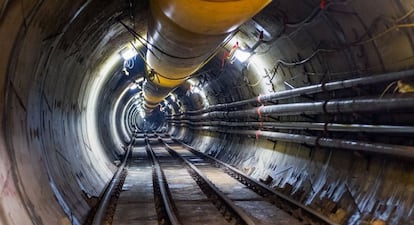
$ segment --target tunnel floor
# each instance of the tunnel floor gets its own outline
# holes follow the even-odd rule
[[[194,149],[166,136],[149,135],[142,138],[135,137],[134,144],[130,145],[130,153],[126,159],[126,168],[119,167],[125,172],[125,176],[121,176],[121,180],[113,191],[111,201],[102,217],[106,224],[122,225],[127,224],[212,224],[221,225],[232,224],[267,225],[274,224],[280,225],[319,224],[336,224],[318,213],[311,215],[307,208],[299,204],[280,193],[277,193],[268,186],[266,190],[266,180],[257,181],[226,164],[215,160]],[[298,204],[292,207],[292,203]]]

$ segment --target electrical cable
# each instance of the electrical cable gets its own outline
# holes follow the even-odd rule
[[[148,47],[149,44],[159,51],[164,54],[171,57],[181,59],[191,59],[198,58],[198,56],[196,57],[178,57],[167,53],[163,51],[156,46],[151,43],[144,38],[123,22],[119,19],[119,23],[121,23],[127,30],[129,32],[151,53],[158,59],[160,58],[149,48]],[[170,80],[181,80],[190,79],[191,77],[187,75],[188,76],[177,78],[173,78],[167,77],[153,70],[153,69],[147,62],[145,58],[142,54],[139,54],[140,56],[144,61],[148,68],[153,71],[153,75],[160,81],[159,77]],[[204,66],[207,62],[211,60],[217,53],[219,49],[226,45],[231,39],[238,31],[236,31],[229,35],[226,40],[223,41],[220,45],[216,47],[213,54],[212,54],[200,64],[200,67]],[[132,46],[134,47],[137,52],[139,52],[134,44],[131,42]],[[153,77],[152,80],[154,79]]]
[[[287,22],[285,23],[286,27],[293,28],[297,28],[309,23],[315,19],[320,13],[326,10],[328,10],[329,7],[333,5],[339,5],[337,4],[347,5],[348,3],[349,2],[353,0],[344,0],[346,1],[338,2],[331,2],[325,3],[325,4],[322,8],[320,4],[318,4],[318,5],[309,15],[299,22],[293,23],[289,23]]]
[[[248,84],[248,86],[253,87],[257,86],[263,79],[263,77],[262,77],[259,79],[258,80],[256,83],[252,84]]]
[[[385,16],[380,16],[375,19],[374,20],[369,27],[366,32],[350,44],[351,45],[359,45],[366,44],[366,43],[374,41],[379,38],[390,32],[399,28],[409,28],[414,27],[413,23],[401,24],[401,22],[409,17],[414,14],[414,8],[413,8],[401,17],[396,19],[384,17]],[[391,22],[392,26],[386,30],[366,40],[361,40],[367,36],[369,36],[370,32],[372,32],[373,28],[375,28],[379,22],[383,21],[385,20]]]
[[[282,60],[280,60],[276,61],[284,66],[291,67],[301,65],[309,61],[315,56],[319,53],[322,52],[334,52],[337,50],[331,49],[317,49],[308,57],[300,61],[290,62],[289,62]]]
[[[397,81],[394,81],[389,84],[387,86],[381,94],[379,98],[382,99],[385,94],[393,85],[397,84]]]
[[[196,56],[186,57],[176,56],[164,51],[160,48],[149,41],[140,35],[134,30],[127,25],[121,21],[119,20],[120,23],[135,37],[142,43],[142,41],[146,43],[147,44],[143,44],[146,48],[148,50],[156,57],[159,59],[156,54],[152,51],[152,49],[148,47],[148,45],[152,47],[161,53],[172,58],[179,59],[194,59],[202,57],[204,54]]]
[[[135,56],[132,58],[124,61],[124,67],[128,69],[130,69],[134,68],[135,64],[136,56]]]
[[[270,79],[270,82],[273,82],[272,81],[276,75],[277,70],[281,67],[279,66],[289,67],[293,67],[297,66],[302,65],[308,62],[318,54],[322,52],[327,52],[329,53],[338,51],[335,49],[324,49],[318,48],[320,49],[316,49],[311,55],[306,58],[302,60],[293,62],[289,62],[282,60],[281,59],[277,60],[276,64],[274,67],[273,71],[273,75]]]
[[[206,64],[217,54],[218,50],[219,49],[226,45],[231,39],[234,35],[234,34],[230,36],[228,36],[230,37],[226,40],[215,49],[213,54],[211,55],[200,64],[200,68],[204,66]],[[155,74],[163,78],[171,80],[182,80],[187,79],[187,80],[194,76],[190,75],[184,77],[176,78],[172,78],[161,75],[163,74],[157,73]]]
[[[140,35],[134,30],[128,26],[120,20],[119,19],[119,23],[124,26],[125,30],[126,28],[129,33],[130,33],[150,52],[159,60],[160,58],[151,50],[153,49],[148,48],[148,44],[147,46],[148,41]]]
[[[400,28],[414,28],[414,23],[409,23],[407,24],[396,24],[393,26],[378,34],[373,37],[363,41],[356,42],[351,44],[355,46],[362,45],[363,45],[370,42],[374,41],[383,36],[389,33],[390,32]]]
[[[285,23],[286,27],[293,28],[295,28],[303,26],[303,25],[308,23],[314,19],[321,11],[320,7],[319,6],[313,10],[310,15],[309,15],[304,19],[299,22],[295,23]],[[331,3],[328,3],[327,6],[328,7]]]

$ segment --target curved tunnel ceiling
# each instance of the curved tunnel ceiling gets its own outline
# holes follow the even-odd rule
[[[140,50],[145,49],[120,22],[133,29],[138,35],[146,36],[149,15],[149,1],[66,1],[32,0],[6,1],[0,4],[0,68],[2,119],[0,150],[0,224],[83,224],[116,169],[116,162],[123,153],[132,133],[146,127],[168,133],[223,161],[232,164],[255,178],[271,178],[269,185],[326,214],[331,218],[344,224],[412,224],[414,195],[413,140],[413,88],[414,6],[411,0],[371,0],[361,1],[287,0],[273,1],[251,20],[242,25],[224,47],[220,48],[214,58],[166,98],[155,111],[153,118],[144,118],[141,111],[143,79],[146,75],[142,59],[138,56],[128,62],[123,61],[120,52],[133,43]],[[268,99],[269,94],[285,93],[320,84],[320,91],[289,94],[283,97]],[[333,89],[330,82],[373,77],[370,81],[356,80],[352,86]],[[241,103],[226,104],[251,99]],[[248,59],[240,58],[247,53]],[[402,70],[406,75],[396,74]]]

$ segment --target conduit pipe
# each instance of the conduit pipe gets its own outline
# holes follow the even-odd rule
[[[176,87],[182,83],[193,73],[203,66],[208,60],[218,49],[223,42],[242,24],[253,16],[267,5],[272,0],[224,0],[216,1],[192,0],[190,4],[188,0],[151,0],[150,5],[152,15],[149,20],[147,37],[149,42],[146,58],[148,69],[148,79],[143,83],[144,104],[144,108],[148,113],[154,108]]]
[[[319,146],[324,147],[346,149],[360,151],[383,154],[397,156],[407,158],[414,158],[414,146],[407,146],[367,142],[351,140],[334,139],[330,138],[285,133],[255,130],[225,130],[219,127],[190,127],[190,129],[211,131],[230,134],[246,135],[253,136],[257,138],[265,138],[271,140],[289,142],[309,145],[314,146]]]
[[[414,134],[414,126],[402,126],[380,125],[353,124],[324,123],[298,122],[236,122],[216,121],[212,121],[194,122],[187,120],[170,120],[169,122],[172,124],[187,124],[193,126],[215,126],[238,127],[249,127],[271,129],[279,129],[302,130],[306,129],[310,130],[342,132],[356,132],[379,133],[409,134],[411,135]]]
[[[227,110],[230,108],[236,107],[249,104],[253,104],[257,103],[262,104],[269,101],[273,101],[294,97],[307,94],[306,95],[318,93],[325,91],[331,91],[354,87],[358,86],[369,85],[384,82],[391,82],[397,80],[410,78],[414,78],[414,69],[408,70],[377,75],[346,80],[308,86],[289,90],[281,91],[264,95],[249,99],[225,104],[221,104],[210,106],[206,108],[201,110],[191,111],[185,112],[185,114],[198,114],[215,111],[222,110]]]
[[[366,112],[386,112],[399,109],[399,110],[408,109],[414,110],[414,97],[403,97],[399,98],[394,98],[380,99],[376,98],[351,100],[331,100],[307,103],[300,103],[284,104],[264,106],[256,107],[252,109],[226,112],[222,111],[211,112],[195,116],[182,116],[181,119],[186,119],[196,121],[211,119],[245,118],[248,117],[260,117],[268,115],[276,116],[299,115],[304,114],[309,115],[325,113],[343,113]]]

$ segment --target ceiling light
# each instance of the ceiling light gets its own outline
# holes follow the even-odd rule
[[[196,85],[195,84],[195,81],[192,79],[187,80],[187,82],[192,86]]]
[[[135,83],[140,83],[144,81],[144,77],[141,77],[137,79],[136,78]]]
[[[128,47],[125,48],[120,51],[120,54],[125,61],[129,60],[130,59],[131,59],[137,55],[137,54],[136,50]]]
[[[143,108],[141,107],[143,106],[141,106],[138,111],[139,111],[140,116],[141,118],[145,118],[145,112]]]
[[[134,90],[137,89],[138,85],[134,83],[132,85],[131,83],[130,90]]]
[[[234,56],[238,61],[243,63],[244,62],[251,56],[251,53],[249,52],[244,51],[237,49],[234,54]]]
[[[193,87],[192,88],[192,93],[200,93],[200,91],[201,91],[199,87],[195,86]]]
[[[171,94],[170,95],[170,100],[171,98],[172,102],[175,102],[176,100],[175,95]]]

